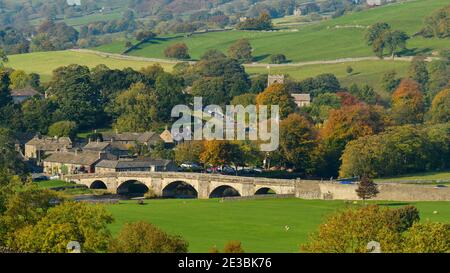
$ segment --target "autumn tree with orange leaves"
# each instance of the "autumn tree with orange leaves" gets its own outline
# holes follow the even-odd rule
[[[316,132],[313,125],[303,116],[296,114],[291,114],[280,123],[280,146],[282,155],[284,156],[287,162],[299,172],[307,172],[311,167],[311,154],[316,144]]]
[[[285,85],[281,84],[275,83],[266,88],[265,90],[256,97],[256,101],[257,105],[279,105],[280,111],[280,119],[286,118],[290,114],[294,112],[296,108],[296,105],[293,98],[289,93]]]
[[[358,105],[346,106],[339,109],[331,111],[328,120],[324,123],[324,127],[320,130],[320,144],[314,154],[314,163],[317,169],[316,172],[324,176],[332,176],[336,177],[341,163],[341,156],[346,144],[350,141],[358,138],[364,136],[376,134],[384,130],[385,126],[388,121],[384,113],[385,109],[380,106],[371,106],[364,104],[356,104]]]
[[[400,84],[392,96],[392,117],[396,124],[400,125],[407,124],[414,124],[423,122],[424,112],[424,100],[423,95],[420,90],[420,85],[416,81],[409,79],[403,79]]]

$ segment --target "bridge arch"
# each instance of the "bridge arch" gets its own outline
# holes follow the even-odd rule
[[[273,188],[269,187],[262,187],[258,189],[257,189],[255,193],[255,195],[264,195],[273,194],[277,194],[276,192]]]
[[[215,198],[230,197],[241,196],[241,195],[238,190],[233,187],[229,185],[222,185],[217,187],[213,190],[211,192],[209,195],[209,198]]]
[[[137,180],[127,180],[120,184],[117,188],[117,194],[121,195],[136,196],[142,196],[149,191],[149,189],[146,184],[142,182]]]
[[[169,198],[198,198],[198,191],[195,187],[195,186],[187,182],[183,181],[179,180],[181,181],[174,181],[167,184],[162,190],[162,197]]]
[[[89,187],[91,189],[107,189],[107,187],[106,183],[100,180],[97,180],[93,181]]]

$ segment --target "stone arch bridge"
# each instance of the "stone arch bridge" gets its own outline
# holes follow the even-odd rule
[[[125,172],[121,173],[103,173],[72,175],[63,176],[65,181],[84,185],[90,188],[103,188],[112,193],[118,193],[121,187],[131,182],[137,182],[144,185],[149,189],[153,190],[158,196],[165,196],[172,189],[178,185],[182,184],[194,190],[198,198],[204,199],[212,197],[219,197],[223,195],[224,191],[231,190],[239,196],[252,196],[256,194],[265,194],[269,192],[285,195],[296,195],[299,191],[298,189],[303,183],[305,187],[311,186],[302,181],[296,180],[274,179],[231,176],[212,174],[189,173],[175,172]],[[308,181],[307,183],[316,182],[320,181]]]
[[[355,200],[359,199],[355,191],[358,185],[345,185],[330,181],[304,180],[294,180],[230,176],[214,174],[209,174],[174,172],[117,172],[115,173],[102,173],[71,175],[64,176],[65,181],[84,185],[90,188],[103,188],[112,193],[119,193],[120,189],[131,183],[137,183],[151,190],[159,196],[170,196],[170,192],[180,185],[190,188],[195,193],[195,197],[202,199],[227,196],[227,192],[232,192],[234,196],[246,197],[261,194],[273,193],[281,195],[291,195],[305,199],[324,199]],[[375,199],[382,200],[411,201],[450,201],[450,188],[443,188],[439,189],[433,186],[415,185],[388,183],[380,183],[378,187],[380,193]]]

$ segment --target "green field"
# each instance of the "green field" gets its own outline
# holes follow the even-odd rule
[[[380,81],[383,74],[388,70],[396,70],[399,77],[404,76],[409,65],[409,62],[401,61],[381,60],[379,61],[369,61],[349,62],[334,64],[318,64],[302,66],[283,66],[271,67],[270,72],[273,74],[283,74],[290,75],[293,79],[300,80],[310,77],[313,77],[323,73],[332,73],[336,75],[344,86],[348,86],[353,83],[360,84],[368,84],[372,86],[385,98],[388,94],[381,92]],[[48,81],[51,77],[53,70],[61,66],[72,64],[86,65],[92,68],[99,64],[104,64],[111,68],[116,68],[121,69],[126,67],[130,67],[138,70],[143,67],[155,64],[155,62],[128,60],[101,57],[91,53],[85,53],[70,51],[57,51],[53,52],[43,52],[8,56],[9,60],[8,66],[17,69],[21,69],[29,73],[33,72],[41,74],[43,82]],[[267,68],[261,67],[246,67],[247,72],[252,75],[262,73],[268,73]],[[160,63],[168,72],[172,69],[172,64]],[[355,70],[350,76],[346,71],[347,66],[350,66]]]
[[[450,182],[450,171],[444,171],[440,172],[431,172],[412,174],[401,176],[385,178],[381,178],[375,180],[377,181],[388,182],[411,181],[441,181],[445,180]]]
[[[139,70],[143,67],[149,66],[155,64],[155,62],[127,60],[102,57],[92,53],[83,53],[71,51],[54,51],[50,52],[42,52],[14,55],[8,55],[9,61],[5,66],[23,70],[28,73],[39,73],[42,77],[42,81],[47,81],[51,78],[53,70],[61,66],[65,66],[71,64],[85,65],[91,68],[100,64],[104,64],[113,69],[122,69],[128,67]],[[161,64],[166,70],[170,71],[172,66],[167,64]]]
[[[390,95],[383,91],[382,92],[381,80],[384,73],[390,70],[396,70],[398,78],[406,75],[407,70],[410,63],[405,61],[380,60],[376,61],[369,61],[347,62],[332,64],[321,64],[307,65],[298,67],[294,66],[274,66],[270,68],[270,74],[283,74],[288,75],[297,80],[302,80],[309,77],[313,77],[323,73],[330,73],[335,74],[343,86],[349,86],[354,83],[360,85],[367,84],[375,88],[375,89],[385,100]],[[251,74],[255,74],[268,73],[268,69],[261,67],[247,67],[246,71]],[[348,66],[352,67],[354,71],[350,75],[345,71]]]
[[[155,224],[170,233],[182,235],[189,243],[189,252],[206,252],[215,245],[221,249],[228,240],[240,240],[246,252],[298,252],[300,244],[304,243],[311,232],[315,231],[326,215],[349,205],[342,201],[304,200],[298,199],[273,199],[221,202],[217,199],[203,200],[158,200],[146,201],[145,205],[139,205],[134,201],[122,202],[118,205],[110,205],[106,207],[113,215],[116,221],[109,226],[115,235],[125,223],[143,220]],[[436,221],[450,223],[450,202],[415,202],[410,204],[418,206],[423,221]],[[380,204],[392,206],[398,206],[406,203],[381,202]],[[432,213],[437,210],[437,214]],[[289,230],[284,229],[288,226]]]
[[[193,59],[198,59],[208,49],[218,49],[226,52],[227,48],[238,39],[245,38],[249,39],[254,49],[253,55],[256,61],[268,62],[270,54],[277,53],[284,53],[292,62],[297,62],[317,60],[329,60],[350,57],[357,57],[372,56],[373,54],[364,41],[365,27],[376,22],[384,21],[392,24],[393,28],[404,30],[411,35],[417,32],[422,28],[424,18],[434,11],[447,5],[448,0],[418,0],[405,3],[397,3],[350,14],[335,19],[322,21],[318,23],[300,27],[297,32],[292,30],[267,32],[253,31],[241,31],[215,32],[203,34],[196,34],[188,38],[183,35],[172,35],[159,37],[144,45],[139,49],[132,51],[129,55],[159,58],[164,58],[164,50],[168,45],[179,42],[185,42],[190,49],[190,54]],[[424,53],[428,54],[434,50],[450,47],[450,39],[426,39],[419,37],[414,37],[408,43],[411,54]],[[120,41],[116,44],[102,46],[96,49],[119,54],[124,48],[124,43]],[[351,27],[359,24],[363,27]]]

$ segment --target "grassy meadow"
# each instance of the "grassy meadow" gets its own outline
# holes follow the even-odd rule
[[[255,61],[268,62],[271,54],[278,53],[283,53],[293,62],[320,60],[329,60],[342,58],[372,56],[371,49],[366,45],[364,37],[366,31],[366,27],[374,23],[382,21],[390,23],[394,28],[406,31],[410,36],[419,31],[423,26],[423,19],[434,11],[447,5],[449,1],[443,0],[418,0],[392,4],[346,15],[335,19],[325,20],[318,23],[310,24],[294,29],[264,32],[258,31],[242,31],[234,30],[225,32],[216,32],[200,34],[195,34],[188,38],[183,35],[174,35],[160,36],[128,54],[136,56],[159,58],[164,58],[164,49],[169,45],[180,42],[186,43],[189,48],[192,59],[199,59],[203,53],[209,49],[218,49],[226,52],[227,48],[238,39],[245,38],[249,39],[254,49]],[[435,50],[450,47],[450,39],[426,39],[419,37],[414,37],[408,41],[409,55],[421,53],[429,53]],[[114,53],[119,53],[123,51],[125,46],[122,40],[112,44],[98,47],[97,50]]]
[[[61,66],[65,66],[71,64],[85,65],[92,68],[100,64],[104,64],[113,69],[122,69],[128,67],[138,70],[144,67],[155,64],[155,62],[144,61],[128,60],[110,57],[102,57],[93,53],[78,52],[70,51],[54,51],[50,52],[40,52],[16,55],[8,55],[9,61],[6,66],[22,70],[28,73],[36,73],[40,74],[43,82],[50,80],[53,70]],[[170,71],[173,65],[161,64],[167,71]]]
[[[170,233],[182,235],[189,243],[189,252],[208,252],[211,247],[216,246],[222,250],[225,243],[231,240],[237,240],[241,241],[246,252],[299,252],[299,245],[306,242],[309,234],[315,231],[320,223],[331,213],[349,206],[354,206],[341,201],[308,200],[294,199],[272,199],[229,201],[221,202],[217,199],[201,200],[187,200],[175,199],[173,200],[156,200],[146,201],[144,205],[139,205],[134,201],[123,201],[116,205],[108,205],[107,209],[114,215],[115,222],[109,226],[113,234],[117,234],[125,223],[143,220],[154,224]],[[421,213],[421,221],[436,221],[450,223],[450,202],[415,202],[409,204],[417,206]],[[392,208],[408,204],[403,202],[378,202]]]

